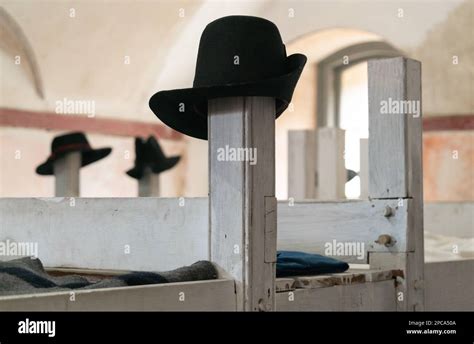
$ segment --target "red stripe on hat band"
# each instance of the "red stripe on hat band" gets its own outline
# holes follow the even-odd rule
[[[58,154],[70,151],[81,149],[91,149],[90,145],[88,144],[82,143],[80,144],[70,144],[62,146],[57,149],[51,154],[49,159],[54,159]]]

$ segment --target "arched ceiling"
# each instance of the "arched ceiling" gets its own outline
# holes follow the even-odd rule
[[[461,0],[430,3],[430,15],[425,15],[427,2],[383,1],[346,2],[274,1],[267,0],[259,1],[162,1],[146,1],[94,2],[86,1],[72,2],[4,1],[3,6],[22,28],[36,55],[45,90],[45,100],[41,100],[32,90],[31,81],[27,78],[23,78],[7,55],[0,53],[2,76],[0,106],[6,106],[36,110],[54,110],[55,101],[65,98],[95,100],[98,115],[149,121],[157,121],[148,108],[148,99],[157,90],[191,86],[194,72],[196,54],[200,35],[206,24],[216,18],[232,14],[245,14],[265,17],[276,22],[286,43],[308,34],[329,29],[363,31],[369,40],[383,38],[400,49],[417,46],[434,25],[444,20],[450,10],[460,4]],[[312,42],[311,54],[318,57],[318,46],[332,44],[331,30],[324,41]],[[298,44],[289,44],[289,51],[299,51]],[[399,7],[404,9],[404,18],[397,17]],[[130,59],[130,64],[124,63],[127,55]],[[71,17],[71,7],[75,12],[75,17]],[[348,43],[355,43],[348,35]],[[294,18],[288,15],[292,11]]]

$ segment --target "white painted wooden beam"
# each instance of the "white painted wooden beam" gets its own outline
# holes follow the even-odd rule
[[[391,254],[408,251],[406,236],[406,228],[408,224],[408,215],[411,210],[411,200],[406,200],[400,205],[398,200],[374,200],[370,201],[320,202],[298,202],[290,205],[279,201],[278,210],[278,249],[300,251],[325,255],[351,263],[362,264],[367,264],[369,255],[373,252],[383,252]],[[388,245],[375,242],[383,235],[392,237],[392,243]],[[384,216],[386,207],[390,207],[394,213],[389,217]]]
[[[55,161],[53,166],[55,179],[55,197],[79,197],[80,193],[80,170],[82,163],[82,157],[81,152],[71,152]]]
[[[237,310],[275,310],[274,298],[276,253],[276,211],[275,184],[275,104],[274,98],[254,97],[235,97],[209,100],[208,131],[209,135],[210,239],[210,258],[232,276],[236,280],[237,290]]]
[[[309,289],[298,289],[276,293],[277,302],[277,311],[392,311],[396,310],[395,297],[395,284],[393,280],[384,281],[369,283],[362,283],[346,285],[338,285],[330,287]]]
[[[290,130],[288,133],[288,198],[292,198],[297,200],[310,199],[316,198],[316,179],[317,139],[315,130]]]
[[[405,278],[399,287],[398,304],[400,310],[423,310],[424,306],[423,273],[424,261],[423,238],[422,134],[421,97],[421,64],[417,61],[400,57],[387,59],[373,60],[368,62],[369,108],[369,193],[372,199],[398,199],[411,198],[413,203],[413,210],[409,215],[407,230],[407,242],[410,252],[393,255],[382,253],[375,253],[369,257],[371,267],[398,267],[404,270]]]
[[[147,197],[143,198],[56,198],[34,199],[10,198],[0,199],[0,241],[33,242],[38,243],[38,253],[45,266],[51,267],[66,266],[79,268],[154,271],[164,271],[191,264],[198,260],[208,259],[209,247],[208,218],[208,198],[159,198]],[[407,244],[405,229],[408,223],[408,214],[411,208],[411,199],[404,200],[404,206],[396,209],[399,200],[385,200],[330,202],[294,202],[282,201],[278,203],[278,248],[325,254],[326,243],[346,243],[363,245],[363,262],[367,261],[367,252],[387,252],[393,254],[412,250]],[[397,243],[388,247],[375,243],[379,236],[385,234],[393,236]],[[355,255],[334,257],[352,263],[361,263],[356,251]],[[391,217],[383,216],[387,205],[395,209]],[[428,203],[427,216],[431,214]],[[12,259],[0,255],[0,259]]]
[[[360,169],[359,173],[360,183],[360,189],[361,191],[359,199],[367,199],[369,195],[369,172],[368,149],[368,139],[364,138],[360,138]]]
[[[345,146],[345,130],[338,128],[318,128],[317,133],[317,185],[316,198],[322,200],[336,200],[345,199],[345,186],[347,179],[347,174],[345,166],[344,154]]]
[[[235,311],[236,307],[234,288],[234,281],[221,279],[219,280],[212,280],[161,284],[134,286],[98,289],[80,290],[73,291],[75,297],[72,301],[70,291],[0,297],[0,311]]]
[[[160,197],[160,189],[159,174],[154,174],[148,166],[144,171],[142,178],[138,180],[138,197]]]

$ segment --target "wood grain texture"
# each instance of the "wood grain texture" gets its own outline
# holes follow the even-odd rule
[[[75,290],[75,301],[70,300],[71,292],[60,292],[0,297],[0,311],[231,311],[236,310],[234,287],[234,280],[212,280],[210,281],[201,281],[152,285],[86,290]]]
[[[382,282],[365,283],[346,285],[338,285],[328,288],[300,289],[282,292],[276,294],[277,304],[277,311],[393,311],[396,309],[395,300],[395,284],[393,280],[380,281]]]
[[[424,290],[414,286],[423,283],[424,254],[423,241],[423,186],[422,155],[422,120],[421,97],[421,63],[407,58],[398,57],[389,59],[373,60],[368,62],[369,98],[369,193],[371,198],[379,199],[408,198],[412,199],[413,205],[408,217],[406,232],[408,252],[392,255],[385,253],[374,253],[370,258],[371,267],[377,268],[381,264],[398,268],[405,270],[404,283],[400,284],[404,291],[404,303],[402,309],[407,310],[424,310]],[[398,110],[392,107],[389,103],[398,104]],[[412,106],[411,111],[408,105]]]
[[[81,152],[72,152],[55,161],[53,166],[55,179],[55,197],[79,197],[80,193],[80,171],[82,160]]]
[[[34,242],[38,244],[38,254],[44,265],[57,267],[64,266],[81,268],[154,271],[165,271],[192,264],[198,260],[208,259],[208,198],[189,199],[145,197],[147,198],[52,198],[36,199],[4,198],[0,199],[0,241]]]
[[[398,271],[386,270],[363,270],[351,269],[343,273],[336,273],[327,275],[305,276],[294,277],[294,282],[292,285],[297,289],[308,289],[330,287],[337,285],[348,285],[360,283],[377,282],[391,280],[398,274]]]
[[[335,256],[335,258],[352,263],[362,263],[367,262],[369,252],[403,252],[408,250],[406,238],[406,229],[408,218],[408,213],[411,207],[411,200],[405,200],[401,203],[397,200],[373,200],[371,201],[320,202],[298,202],[291,206],[284,202],[279,202],[278,233],[278,249],[295,250],[323,254],[327,254],[326,248],[334,243],[353,245],[356,249],[363,248],[362,257],[357,254]],[[388,234],[393,237],[396,242],[393,246],[387,247],[374,243],[381,234]],[[394,215],[388,218],[384,216],[384,208],[389,205],[394,211]]]
[[[189,264],[201,259],[208,259],[208,198],[203,198],[149,198],[48,198],[40,199],[18,198],[0,198],[0,242],[9,239],[14,241],[37,242],[40,257],[46,266],[67,266],[79,268],[129,270],[166,270]],[[395,212],[395,217],[387,219],[382,215],[385,204],[399,204],[394,200],[375,200],[370,201],[348,201],[340,203],[324,202],[297,202],[291,207],[286,200],[278,202],[278,249],[300,250],[324,254],[324,244],[336,238],[338,242],[348,242],[359,241],[366,242],[366,249],[375,250],[389,251],[394,248],[384,248],[374,243],[379,234],[387,231],[394,236],[401,251],[403,238],[396,229],[403,225],[404,212]],[[459,228],[460,233],[473,233],[470,220],[473,203],[468,203],[460,209],[456,203],[426,203],[426,214],[427,219],[435,218],[443,208],[448,208],[446,214],[456,214],[463,210],[466,223],[447,218],[443,223],[448,226],[433,227],[433,233],[437,230],[449,235],[450,222],[466,228]],[[130,244],[130,254],[124,254],[124,244]],[[356,263],[362,263],[353,257]]]
[[[315,130],[290,130],[288,133],[288,198],[293,198],[297,200],[312,199],[316,198],[316,173],[317,169],[316,165],[317,159],[317,135]]]
[[[345,130],[338,128],[318,128],[317,133],[317,179],[316,198],[323,200],[332,200],[345,199],[345,185],[347,178],[344,156],[345,146]]]
[[[359,173],[360,183],[360,199],[367,199],[369,195],[369,168],[368,143],[368,139],[364,138],[360,138],[360,169]]]
[[[275,103],[273,98],[255,97],[217,98],[209,102],[209,136],[210,236],[210,259],[236,278],[238,310],[274,310],[275,268],[275,259],[268,258],[276,248],[267,245],[276,245],[276,201],[271,202],[268,198],[275,198]],[[232,161],[219,159],[219,151],[226,148],[252,150],[256,155],[255,165],[250,161]]]

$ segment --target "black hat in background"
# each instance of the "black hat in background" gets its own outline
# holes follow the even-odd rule
[[[288,107],[295,87],[306,62],[306,57],[300,53],[287,56],[285,46],[282,41],[278,28],[271,22],[262,18],[247,16],[227,16],[214,21],[207,25],[202,34],[199,47],[194,82],[192,88],[161,91],[153,95],[149,102],[150,108],[160,120],[170,127],[184,134],[201,139],[207,139],[207,104],[209,99],[222,97],[245,96],[253,96],[272,97],[276,98],[276,119]]]
[[[81,167],[88,165],[105,157],[110,154],[112,148],[107,148],[93,149],[90,145],[84,133],[79,132],[70,133],[61,135],[54,138],[51,145],[51,153],[45,162],[39,165],[36,170],[36,173],[42,175],[54,175],[54,162],[69,153],[78,151],[81,152],[82,160]]]
[[[135,138],[135,151],[136,155],[135,160],[135,165],[133,168],[126,172],[129,176],[136,179],[140,179],[143,177],[143,173],[146,167],[150,167],[151,171],[156,174],[172,168],[179,162],[181,156],[166,157],[163,152],[157,140],[151,135],[146,142],[139,137]]]

